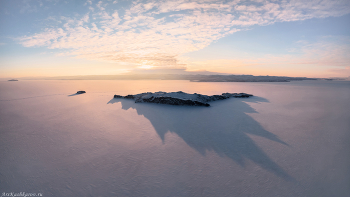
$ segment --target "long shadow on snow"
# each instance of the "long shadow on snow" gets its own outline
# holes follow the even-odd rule
[[[227,156],[243,167],[245,164],[245,158],[248,158],[263,168],[287,180],[294,180],[288,174],[265,154],[254,142],[247,134],[257,135],[282,144],[287,145],[274,134],[266,130],[256,121],[244,113],[258,113],[243,101],[250,102],[270,102],[262,97],[253,97],[243,99],[237,98],[233,98],[221,101],[211,102],[211,107],[187,106],[176,106],[148,103],[136,103],[132,100],[115,98],[110,100],[107,104],[112,104],[118,102],[122,103],[122,109],[127,110],[130,108],[136,109],[138,114],[143,116],[150,120],[156,131],[164,143],[165,133],[170,132],[175,133],[185,141],[188,145],[196,150],[203,155],[212,150],[222,157]]]
[[[81,95],[83,94],[73,93],[75,94],[68,95],[68,97],[80,95]]]

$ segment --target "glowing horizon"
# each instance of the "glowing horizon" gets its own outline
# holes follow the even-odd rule
[[[52,1],[30,1],[16,2],[5,0],[0,2],[1,7],[0,34],[0,78],[15,77],[94,75],[115,75],[140,70],[162,69],[192,71],[203,71],[236,74],[269,75],[299,77],[350,77],[350,33],[348,24],[350,17],[350,2],[346,1],[326,0],[322,1],[314,0],[305,1],[297,0],[278,1],[274,0],[266,1],[257,0],[245,1],[241,0],[225,1],[218,0],[212,1],[203,0],[199,1],[155,1],[151,0],[135,1],[86,1],[74,2]]]

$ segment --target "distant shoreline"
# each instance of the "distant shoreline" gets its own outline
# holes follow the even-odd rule
[[[334,80],[339,81],[346,81],[350,80],[350,78],[318,78],[298,77],[276,76],[265,76],[243,75],[194,75],[172,74],[145,74],[147,75],[139,74],[134,74],[132,75],[93,75],[71,76],[45,77],[24,77],[19,79],[24,80],[187,80],[193,82],[288,82],[292,81],[315,80],[325,80],[330,81]],[[9,81],[13,81],[13,79],[8,80],[8,78],[2,78]]]
[[[48,77],[25,77],[20,79],[29,80],[188,80],[192,82],[285,82],[307,80],[318,80],[319,78],[296,77],[276,76],[264,76],[242,75],[192,75],[170,74],[148,74],[144,75],[140,74],[134,74],[132,75],[97,75],[75,76],[70,76]]]

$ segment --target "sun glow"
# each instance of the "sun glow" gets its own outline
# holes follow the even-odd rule
[[[143,69],[150,69],[154,67],[155,66],[147,65],[140,65],[142,66],[138,66],[138,68]]]

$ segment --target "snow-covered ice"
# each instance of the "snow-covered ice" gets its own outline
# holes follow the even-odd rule
[[[349,152],[350,134],[350,83],[343,81],[299,81],[287,83],[244,83],[169,81],[86,81],[82,80],[76,81],[59,80],[55,81],[29,81],[21,80],[15,83],[6,81],[0,81],[0,193],[9,192],[43,193],[43,196],[345,196],[350,196],[350,156]],[[242,99],[227,99],[210,103],[212,107],[200,107],[161,105],[150,103],[135,103],[134,100],[113,98],[114,94],[125,95],[159,91],[168,92],[184,91],[190,94],[217,95],[223,92],[246,92],[255,96]],[[85,90],[86,94],[75,94],[77,90]]]

